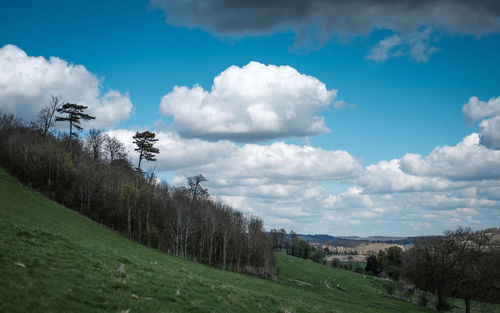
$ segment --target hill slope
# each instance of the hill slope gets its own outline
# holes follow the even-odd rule
[[[396,299],[384,296],[384,289],[378,280],[355,273],[333,269],[308,261],[278,254],[277,263],[278,281],[268,281],[216,269],[167,255],[134,242],[86,218],[51,201],[40,194],[24,187],[0,168],[0,312],[95,312],[99,311],[118,312],[335,312],[426,312],[430,311]],[[120,264],[124,264],[126,274],[122,276],[116,275]]]

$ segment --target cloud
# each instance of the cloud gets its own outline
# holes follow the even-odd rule
[[[500,97],[496,98],[492,98],[487,102],[479,100],[477,97],[471,97],[467,103],[463,106],[462,111],[466,119],[467,123],[471,124],[487,117],[494,117],[500,115]]]
[[[266,228],[281,227],[301,233],[327,233],[339,235],[355,234],[360,235],[410,235],[439,234],[445,229],[452,229],[458,225],[467,225],[483,228],[498,225],[500,218],[498,211],[500,203],[500,151],[490,149],[482,143],[483,134],[473,133],[455,145],[437,147],[427,155],[407,154],[402,159],[383,160],[363,167],[361,161],[346,151],[296,145],[278,141],[270,144],[245,143],[240,145],[227,140],[209,141],[198,138],[184,138],[171,129],[165,132],[158,132],[160,153],[156,164],[158,172],[173,171],[175,176],[170,183],[185,184],[185,177],[201,173],[209,180],[206,184],[210,194],[244,212],[262,217],[266,224]],[[495,113],[494,99],[463,111],[472,110],[473,121],[490,121]],[[132,152],[132,138],[134,131],[118,130],[108,132],[126,142]],[[204,98],[219,89],[213,88],[209,93],[200,88],[200,93],[192,96]],[[331,182],[339,188],[345,188],[334,193],[327,189]],[[136,153],[132,153],[133,162],[137,162]]]
[[[282,142],[275,142],[269,145],[246,144],[242,147],[238,147],[232,155],[204,167],[204,172],[217,174],[229,178],[269,178],[275,180],[312,180],[316,181],[352,178],[359,174],[361,170],[361,165],[360,161],[345,151],[329,150],[307,146],[300,146],[289,144]]]
[[[492,150],[479,144],[480,140],[479,134],[473,133],[464,138],[461,142],[454,146],[442,146],[434,148],[432,152],[424,158],[418,154],[406,154],[401,160],[401,169],[405,172],[412,175],[430,177],[439,177],[457,181],[467,181],[495,179],[496,180],[500,179],[500,151]]]
[[[355,177],[362,169],[360,161],[345,151],[337,150],[328,150],[307,146],[300,146],[279,142],[275,142],[269,145],[247,144],[240,147],[229,141],[223,141],[211,142],[198,139],[191,139],[183,138],[173,132],[156,132],[156,137],[160,140],[154,145],[160,149],[156,164],[158,171],[165,171],[182,169],[186,172],[194,168],[205,175],[215,178],[213,182],[222,187],[229,185],[234,186],[234,182],[230,184],[226,181],[235,181],[246,186],[260,186],[262,190],[275,181],[290,180],[296,181],[341,179]],[[137,157],[134,151],[133,136],[136,131],[120,129],[107,131],[107,134],[116,138],[125,144],[133,161],[137,162]],[[313,191],[309,191],[313,197]]]
[[[262,217],[268,229],[274,227],[292,229],[300,233],[359,234],[360,228],[367,235],[407,235],[436,234],[460,224],[486,227],[498,224],[500,179],[481,175],[470,177],[477,169],[468,169],[459,161],[455,167],[464,168],[464,174],[453,168],[449,174],[437,171],[441,166],[448,167],[456,160],[469,160],[474,163],[484,155],[494,152],[479,144],[477,133],[471,135],[455,146],[434,149],[451,149],[448,154],[434,155],[435,151],[420,159],[426,164],[427,173],[409,173],[403,169],[403,159],[383,161],[362,168],[359,160],[344,151],[334,151],[277,142],[265,145],[251,144],[237,145],[229,141],[213,142],[184,138],[172,132],[157,132],[160,153],[156,164],[158,172],[175,170],[174,184],[185,184],[185,177],[201,173],[209,180],[206,184],[210,194],[244,212]],[[345,190],[337,194],[330,193],[321,183],[329,181],[346,182]],[[132,152],[132,130],[109,131],[123,141],[128,140],[127,145]],[[495,165],[491,163],[483,166],[494,170]],[[135,153],[131,152],[133,162],[137,162]],[[471,149],[465,154],[459,153],[462,149]],[[449,165],[434,163],[440,159]],[[453,160],[451,155],[463,155]],[[469,179],[456,181],[457,177]]]
[[[229,141],[210,142],[194,138],[184,138],[173,132],[155,132],[159,140],[156,144],[160,151],[155,163],[145,162],[144,168],[155,166],[158,172],[174,171],[174,178],[170,180],[174,185],[185,184],[185,177],[201,173],[208,179],[206,185],[209,189],[210,194],[244,212],[257,214],[263,218],[268,226],[281,226],[278,221],[306,221],[309,226],[318,218],[318,205],[330,194],[318,183],[322,180],[340,180],[354,177],[363,170],[360,161],[345,151],[328,150],[307,146],[301,146],[279,142],[265,145],[251,144],[237,145]],[[133,165],[138,163],[132,140],[135,130],[110,130],[107,134],[118,138],[126,145]]]
[[[427,62],[430,56],[439,50],[431,45],[436,39],[431,27],[425,27],[409,34],[399,34],[401,33],[394,34],[383,39],[375,46],[371,50],[366,58],[379,62],[388,60],[390,58],[395,57],[408,56],[416,62],[419,63]]]
[[[339,109],[344,107],[348,107],[352,109],[357,107],[357,105],[353,103],[351,104],[350,104],[343,100],[335,100],[337,101],[333,101],[333,106],[335,109]]]
[[[385,61],[391,57],[399,54],[399,51],[395,49],[400,46],[403,42],[403,41],[400,35],[395,34],[384,39],[380,41],[377,45],[372,48],[370,52],[367,56],[367,58],[376,61]]]
[[[407,43],[409,47],[409,51],[408,53],[412,59],[413,59],[418,63],[427,62],[430,56],[440,50],[437,48],[432,46],[432,42],[436,40],[435,36],[431,27],[425,27],[425,28],[410,34],[407,39]]]
[[[500,159],[494,152],[479,144],[478,134],[472,134],[454,146],[438,147],[426,157],[416,155],[426,165],[411,174],[402,164],[413,160],[403,158],[377,162],[362,169],[355,167],[349,172],[338,172],[345,164],[336,169],[329,163],[336,164],[333,151],[323,151],[319,149],[309,156],[305,153],[308,148],[285,144],[261,145],[246,144],[229,157],[197,168],[209,178],[208,191],[222,197],[238,196],[238,203],[242,209],[251,208],[252,212],[262,217],[268,227],[286,227],[302,233],[359,234],[360,229],[365,234],[406,235],[439,234],[445,229],[451,229],[459,225],[469,225],[487,227],[498,224],[500,216],[497,212],[499,204],[500,176],[493,175]],[[334,180],[347,183],[345,191],[331,194],[321,183]],[[287,225],[278,223],[282,218],[287,218]],[[304,164],[302,170],[293,164]],[[314,158],[316,165],[306,162]],[[325,153],[325,157],[312,157]]]
[[[206,91],[201,87],[197,85],[192,88],[175,86],[173,90],[162,98],[160,108],[161,114],[173,117],[173,128],[182,136],[189,138],[195,137],[210,140],[227,139],[242,142],[250,142],[275,138],[290,137],[300,137],[324,133],[330,131],[325,122],[324,117],[317,115],[318,111],[328,107],[336,96],[337,90],[328,90],[324,84],[314,77],[301,74],[291,66],[282,66],[266,65],[256,62],[251,62],[244,67],[231,66],[215,78],[211,91]]]
[[[480,134],[480,143],[485,146],[491,149],[500,150],[500,97],[492,98],[487,102],[479,100],[477,97],[471,97],[468,102],[464,106],[462,110],[467,122],[470,124],[482,120],[479,124]]]
[[[160,140],[154,145],[161,151],[156,157],[157,161],[155,164],[158,171],[164,171],[193,168],[197,166],[204,165],[214,162],[221,158],[225,158],[233,153],[238,148],[228,141],[208,142],[197,139],[185,139],[181,138],[175,133],[156,132],[156,138]],[[133,142],[133,137],[137,131],[129,130],[119,129],[106,131],[108,135],[116,138],[124,144],[133,163],[136,164],[138,160],[137,155],[134,150],[136,148]]]
[[[401,31],[418,29],[422,25],[434,25],[447,31],[465,34],[480,34],[498,31],[500,27],[500,5],[496,0],[476,1],[472,2],[467,0],[451,1],[444,0],[434,1],[373,1],[369,0],[341,1],[323,1],[319,0],[305,1],[298,0],[250,1],[210,0],[202,3],[198,1],[180,1],[152,0],[151,4],[156,7],[160,7],[166,12],[167,22],[171,24],[192,27],[201,27],[215,33],[226,35],[268,34],[276,30],[283,30],[290,29],[297,30],[314,25],[318,27],[320,33],[345,32],[356,34],[367,32],[374,28],[387,28]]]
[[[255,1],[234,1],[228,0],[190,1],[151,0],[151,4],[164,10],[167,23],[178,26],[199,27],[217,35],[230,36],[261,35],[292,30],[296,35],[296,45],[307,44],[314,46],[322,45],[332,37],[361,36],[370,34],[373,30],[388,29],[400,34],[418,34],[422,27],[431,26],[438,31],[452,34],[481,35],[500,31],[500,3],[494,0],[470,1],[466,0],[450,1],[446,0],[426,1],[376,1],[370,0],[336,1],[313,0],[309,1],[295,0]],[[411,57],[418,62],[424,62],[429,55],[436,51],[419,38],[408,38],[410,50],[408,52]],[[387,41],[378,45],[371,55],[381,58],[392,56],[390,52],[384,53],[384,45],[393,46],[397,43]],[[396,36],[390,40],[397,40]]]
[[[29,121],[34,120],[41,108],[47,104],[51,95],[62,96],[67,101],[88,106],[87,113],[96,116],[95,120],[87,124],[94,127],[113,127],[121,121],[130,117],[134,113],[134,108],[128,94],[123,94],[115,90],[110,90],[102,95],[102,91],[99,78],[90,72],[82,65],[74,65],[56,57],[45,58],[28,56],[23,50],[13,45],[5,45],[0,50],[0,67],[2,71],[0,78],[0,110],[4,112],[13,113],[17,116]]]
[[[365,193],[383,193],[406,192],[437,190],[446,190],[454,186],[448,179],[439,177],[424,177],[412,175],[401,170],[401,160],[397,159],[394,159],[390,161],[381,161],[375,164],[367,166],[364,173],[356,179],[356,183],[362,186]]]
[[[491,149],[500,150],[500,115],[489,119],[484,119],[479,125],[481,135],[480,140],[481,144]]]

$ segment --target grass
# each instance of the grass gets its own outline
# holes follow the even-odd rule
[[[297,312],[432,312],[427,309],[387,296],[382,283],[377,279],[352,272],[333,269],[310,261],[277,254],[277,281],[267,281],[244,275],[216,269],[167,255],[136,243],[78,214],[51,201],[40,194],[22,185],[0,168],[0,312]],[[117,272],[122,263],[126,273],[120,276]]]

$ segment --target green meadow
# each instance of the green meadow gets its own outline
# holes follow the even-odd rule
[[[250,312],[433,312],[428,308],[423,308],[399,299],[388,294],[387,281],[348,271],[335,269],[309,261],[277,253],[276,280],[264,280],[241,274],[220,270],[165,254],[132,241],[113,231],[108,229],[22,185],[0,168],[0,312]]]

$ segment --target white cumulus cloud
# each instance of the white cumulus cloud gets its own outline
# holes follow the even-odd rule
[[[275,138],[308,136],[323,133],[330,131],[325,122],[324,117],[317,115],[320,110],[329,107],[337,95],[337,90],[328,90],[324,83],[313,77],[299,73],[296,69],[289,66],[282,66],[266,65],[256,62],[251,62],[244,67],[231,66],[215,78],[210,92],[206,91],[201,87],[197,85],[192,88],[184,86],[177,86],[162,98],[160,109],[161,114],[173,118],[173,128],[182,136],[190,138],[196,137],[210,140],[227,139],[242,142],[250,142]]]
[[[274,181],[283,180],[303,181],[312,180],[317,181],[350,178],[354,177],[360,173],[362,169],[360,161],[345,151],[337,150],[326,150],[309,146],[300,146],[278,142],[269,145],[247,144],[241,147],[229,141],[222,140],[216,142],[204,141],[196,138],[190,139],[183,138],[173,132],[156,132],[156,137],[160,140],[154,145],[160,149],[156,164],[158,171],[164,171],[182,169],[186,171],[192,170],[201,172],[213,178],[213,182],[221,187],[238,184],[248,186],[258,186],[263,190]],[[136,155],[132,138],[136,131],[120,129],[107,131],[107,134],[116,138],[125,144],[131,158],[136,162]],[[316,191],[310,190],[307,195],[314,196]]]
[[[440,146],[435,148],[429,155],[424,158],[418,154],[406,154],[401,160],[401,170],[412,175],[432,177],[442,177],[458,181],[462,180],[465,181],[475,180],[500,179],[500,151],[496,150],[491,150],[480,144],[480,138],[478,133],[472,133],[464,138],[461,142],[454,146]]]
[[[482,120],[479,124],[480,132],[480,143],[491,149],[500,150],[500,97],[492,98],[486,102],[480,100],[476,97],[471,97],[468,102],[463,107],[462,111],[468,123],[473,123]]]
[[[462,111],[468,123],[472,123],[480,120],[486,117],[491,117],[500,115],[500,97],[496,98],[492,98],[487,102],[479,100],[479,97],[471,97],[467,103],[463,106]]]
[[[0,112],[13,113],[17,116],[29,121],[34,120],[41,108],[47,104],[51,95],[61,96],[67,101],[88,106],[87,112],[97,118],[88,124],[94,127],[113,127],[123,120],[128,118],[133,114],[134,108],[128,94],[123,94],[115,90],[111,90],[103,94],[101,89],[100,80],[96,75],[90,72],[82,65],[75,65],[56,57],[49,58],[29,56],[21,49],[13,45],[5,45],[0,50]]]
[[[345,151],[337,150],[326,150],[309,146],[300,146],[289,144],[282,142],[275,142],[269,145],[246,144],[242,147],[238,147],[228,158],[219,160],[204,168],[207,173],[217,173],[227,178],[232,177],[267,178],[283,180],[329,180],[351,178],[356,176],[362,170],[360,161]]]
[[[165,171],[183,169],[187,169],[217,161],[220,158],[225,158],[238,148],[228,141],[210,142],[204,141],[197,139],[184,139],[175,133],[169,132],[156,132],[156,137],[158,140],[154,145],[159,149],[160,153],[156,156],[157,162],[153,164],[157,166],[158,171]],[[107,131],[108,135],[116,138],[124,144],[133,163],[137,164],[137,153],[133,150],[137,147],[133,143],[133,137],[137,131],[121,129]]]
[[[383,161],[367,166],[363,175],[360,175],[356,182],[364,187],[364,193],[382,193],[405,192],[435,190],[445,190],[454,186],[448,179],[439,177],[424,177],[408,174],[401,170],[401,160],[397,159],[395,159],[388,161]]]

